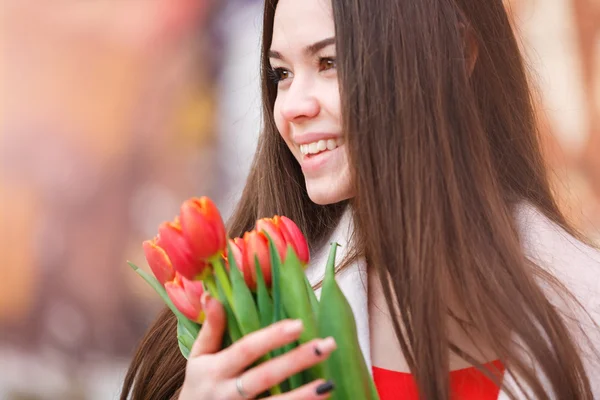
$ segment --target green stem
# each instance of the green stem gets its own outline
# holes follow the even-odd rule
[[[235,314],[232,289],[230,281],[226,271],[225,270],[221,257],[220,256],[210,260],[210,261],[213,266],[216,276],[220,283],[227,300]]]
[[[218,299],[220,298],[214,275],[210,274],[204,279],[204,283],[209,293],[213,298]]]

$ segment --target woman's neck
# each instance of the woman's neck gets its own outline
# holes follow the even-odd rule
[[[368,285],[368,299],[371,358],[373,366],[399,372],[409,372],[409,368],[395,334],[392,319],[392,314],[389,310],[381,284],[376,273],[367,267]],[[478,361],[483,364],[496,360],[497,356],[487,345],[480,340],[475,331],[465,332],[454,318],[448,316],[448,328],[449,340]],[[450,370],[457,370],[473,366],[469,362],[450,352],[449,356]],[[455,303],[453,309],[460,309]],[[395,311],[398,318],[400,313]],[[390,288],[392,294],[394,289]],[[460,315],[465,313],[456,313]]]

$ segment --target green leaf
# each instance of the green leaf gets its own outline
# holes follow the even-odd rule
[[[262,232],[267,236],[269,243],[269,248],[271,264],[272,286],[273,310],[273,315],[272,322],[275,323],[283,319],[284,312],[281,297],[281,289],[280,276],[282,267],[282,263],[273,241],[269,234],[264,231]]]
[[[177,330],[177,336],[180,350],[183,356],[188,359],[192,347],[196,337],[191,334],[185,327],[178,319]]]
[[[269,234],[263,230],[263,232],[266,236],[268,240],[271,265],[272,285],[271,292],[272,294],[273,304],[272,323],[276,323],[286,318],[281,299],[280,276],[280,272],[282,267],[282,263],[273,241]],[[284,348],[280,348],[272,351],[270,357],[274,358],[284,354]]]
[[[309,298],[312,310],[316,317],[318,315],[318,311],[319,303],[314,290],[308,279],[308,278],[305,273],[304,276],[305,285]]]
[[[216,281],[217,290],[221,299],[221,302],[225,310],[227,319],[227,325],[228,335],[226,335],[228,340],[224,340],[223,346],[224,348],[243,337],[233,311],[229,303],[226,299],[224,291],[219,280]]]
[[[259,265],[257,257],[255,255],[255,264],[257,280],[257,294],[256,294],[261,325],[262,329],[266,327],[272,323],[273,315],[273,302],[268,292],[264,278],[262,270]]]
[[[175,315],[180,322],[188,331],[196,336],[198,334],[200,327],[197,323],[186,318],[175,306],[170,299],[165,289],[154,276],[141,269],[131,262],[127,261],[128,265],[139,275],[157,292],[164,302]]]
[[[229,263],[230,265],[230,277],[233,295],[233,304],[231,304],[234,314],[236,318],[242,334],[245,335],[260,329],[260,321],[255,302],[251,292],[245,282],[244,278],[239,270],[234,257],[230,257]],[[229,250],[228,248],[229,254],[233,254],[228,243]]]
[[[285,314],[291,318],[303,320],[304,326],[304,330],[300,338],[301,343],[307,342],[317,337],[317,327],[312,308],[311,302],[305,286],[305,275],[300,261],[291,246],[288,246],[287,254],[280,275],[281,292],[286,294],[281,299],[285,310]]]
[[[182,341],[178,336],[178,343],[181,354],[183,355],[186,360],[189,359],[189,355],[191,351],[191,348],[188,348]]]
[[[280,281],[281,277],[282,261],[271,237],[266,231],[262,231],[268,239],[271,265],[272,285],[271,292],[273,299],[272,323],[275,323],[284,319],[288,318],[285,312],[281,298],[281,285]],[[294,375],[281,384],[282,390],[285,392],[291,390],[292,387],[295,388],[299,387],[308,382],[303,380],[303,373]],[[275,349],[270,353],[272,358],[278,357],[295,348],[298,346],[298,341],[287,345],[282,348]],[[262,277],[262,270],[260,274]]]
[[[358,398],[368,400],[379,400],[378,395],[367,367],[359,344],[353,312],[348,302],[335,279],[335,257],[338,244],[333,243],[331,248],[322,289],[318,317],[319,333],[324,337],[331,336],[336,340],[337,348],[326,361],[330,377],[336,384],[336,388],[331,397],[334,400],[345,400],[349,398]]]
[[[304,329],[299,339],[299,343],[306,343],[318,337],[318,332],[316,319],[306,287],[304,270],[301,263],[292,247],[288,246],[286,257],[280,275],[281,292],[286,294],[282,298],[283,307],[286,313],[290,318],[303,320]],[[311,380],[326,377],[324,362],[316,365],[309,369]]]
[[[229,277],[224,267],[223,260],[221,256],[217,256],[209,261],[213,267],[215,273],[216,279],[221,285],[223,293],[222,298],[226,299],[229,303],[232,308],[234,308],[233,304],[232,293],[232,289]]]

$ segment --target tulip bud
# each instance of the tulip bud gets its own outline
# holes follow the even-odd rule
[[[307,264],[309,260],[309,255],[308,244],[301,231],[293,221],[285,217],[276,216],[273,218],[263,218],[257,221],[256,226],[256,230],[246,233],[243,238],[243,245],[239,245],[242,241],[236,238],[235,246],[231,246],[235,256],[238,248],[243,255],[243,263],[237,262],[244,275],[247,285],[252,289],[256,288],[255,256],[257,258],[264,276],[266,285],[271,287],[271,268],[268,237],[270,237],[282,261],[284,261],[287,254],[288,246],[291,246],[303,266]]]
[[[159,234],[158,241],[168,256],[175,270],[184,277],[190,280],[202,279],[210,270],[205,259],[194,252],[183,234],[181,226],[177,217],[174,222],[167,222],[162,224],[159,228]]]
[[[279,229],[287,244],[291,245],[302,264],[307,265],[310,258],[308,244],[306,239],[296,224],[290,219],[284,216],[275,216],[274,218],[275,224]]]
[[[183,235],[196,259],[205,259],[207,260],[223,253],[226,249],[227,240],[225,227],[218,209],[210,199],[206,197],[193,198],[183,203],[180,214],[181,224]]]
[[[191,281],[182,276],[177,274],[173,280],[166,283],[165,288],[169,297],[177,309],[187,318],[200,324],[204,322],[205,315],[201,305],[201,300],[204,290],[201,281]]]
[[[303,234],[294,222],[288,218],[283,216],[276,216],[272,218],[264,218],[256,222],[256,229],[260,232],[265,231],[271,238],[282,260],[285,260],[287,252],[287,246],[291,245],[302,264],[305,265],[309,263],[309,251],[307,242]]]
[[[232,255],[226,255],[227,266],[229,267],[228,259],[233,255],[235,262],[237,266],[240,271],[244,271],[245,267],[244,253],[245,249],[245,243],[243,239],[239,238],[235,238],[233,239],[229,239],[229,243],[231,248]]]
[[[267,238],[262,232],[252,231],[244,234],[243,240],[245,244],[243,256],[244,264],[244,269],[242,270],[246,283],[251,290],[255,290],[257,285],[256,268],[255,260],[258,259],[259,264],[263,274],[266,286],[270,287],[272,278],[271,277],[271,271],[269,247]]]
[[[165,251],[158,243],[158,238],[154,238],[153,240],[148,240],[143,242],[143,247],[146,259],[156,279],[164,286],[166,282],[173,280],[175,276],[175,271],[169,258]]]
[[[264,218],[256,221],[256,231],[261,233],[265,231],[271,239],[281,259],[284,261],[287,250],[287,244],[285,239],[281,232],[279,227],[276,222],[275,218]],[[268,244],[268,238],[267,241]]]

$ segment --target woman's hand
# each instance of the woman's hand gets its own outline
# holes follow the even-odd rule
[[[226,316],[222,304],[207,295],[203,300],[206,320],[191,350],[186,369],[186,375],[179,400],[234,400],[251,399],[285,380],[291,376],[325,360],[337,346],[333,338],[317,339],[302,345],[292,351],[247,370],[245,370],[266,353],[297,340],[303,329],[301,321],[293,320],[282,321],[248,335],[224,350],[220,350],[226,325]],[[317,399],[326,399],[333,388],[333,383],[318,379],[293,391],[268,398],[274,400]]]

